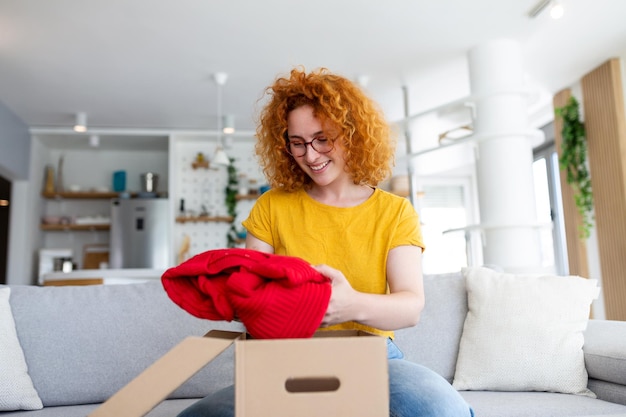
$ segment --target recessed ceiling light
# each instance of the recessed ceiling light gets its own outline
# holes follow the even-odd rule
[[[550,11],[550,16],[554,19],[559,19],[563,16],[564,12],[564,10],[563,6],[560,2],[554,1],[552,4]]]
[[[77,132],[86,132],[87,128],[87,118],[86,113],[82,112],[80,112],[76,114],[76,121],[73,129]]]

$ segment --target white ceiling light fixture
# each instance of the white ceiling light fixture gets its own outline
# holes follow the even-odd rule
[[[86,132],[87,130],[87,117],[86,113],[82,112],[80,112],[76,114],[76,118],[74,128],[73,126],[74,131],[79,132]]]
[[[564,8],[562,4],[558,1],[553,1],[552,4],[550,11],[550,16],[554,19],[559,19],[563,16],[564,12]]]
[[[211,161],[211,165],[224,166],[230,166],[230,160],[224,151],[222,139],[223,130],[222,125],[222,87],[227,82],[228,74],[223,72],[219,72],[212,75],[217,86],[217,125],[218,145]]]
[[[223,116],[223,125],[222,132],[227,135],[230,135],[235,133],[235,121],[234,123],[235,116],[232,114],[228,114]]]
[[[554,19],[558,19],[562,17],[564,13],[564,8],[560,1],[556,0],[541,0],[529,11],[528,16],[531,18],[535,18],[540,14],[550,5],[550,16]]]

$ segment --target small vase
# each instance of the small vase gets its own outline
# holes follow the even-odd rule
[[[55,187],[54,170],[53,166],[49,165],[46,168],[45,172],[44,187],[44,192],[47,194],[53,194],[55,191]]]

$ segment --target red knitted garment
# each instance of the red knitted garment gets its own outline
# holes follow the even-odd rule
[[[230,321],[236,318],[242,322],[252,337],[260,339],[277,338],[310,338],[318,328],[327,309],[331,293],[331,285],[329,279],[320,274],[309,264],[300,258],[271,254],[248,249],[233,248],[213,250],[201,253],[175,267],[166,270],[161,279],[164,288],[170,298],[179,306],[194,316],[211,320],[223,320]]]

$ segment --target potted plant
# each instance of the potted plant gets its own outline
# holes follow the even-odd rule
[[[225,189],[225,202],[228,214],[231,218],[231,223],[227,233],[227,247],[232,248],[236,246],[237,240],[237,229],[235,225],[235,221],[237,216],[237,194],[239,182],[237,169],[234,163],[234,158],[229,158],[230,162],[227,168],[228,180]]]
[[[583,223],[579,226],[580,238],[585,239],[589,237],[590,231],[593,226],[593,199],[590,175],[587,164],[587,144],[584,124],[580,119],[579,104],[575,97],[571,96],[565,106],[555,109],[556,116],[562,118],[563,126],[561,132],[562,136],[561,155],[559,159],[560,168],[565,171],[567,183],[573,188],[575,203]]]

